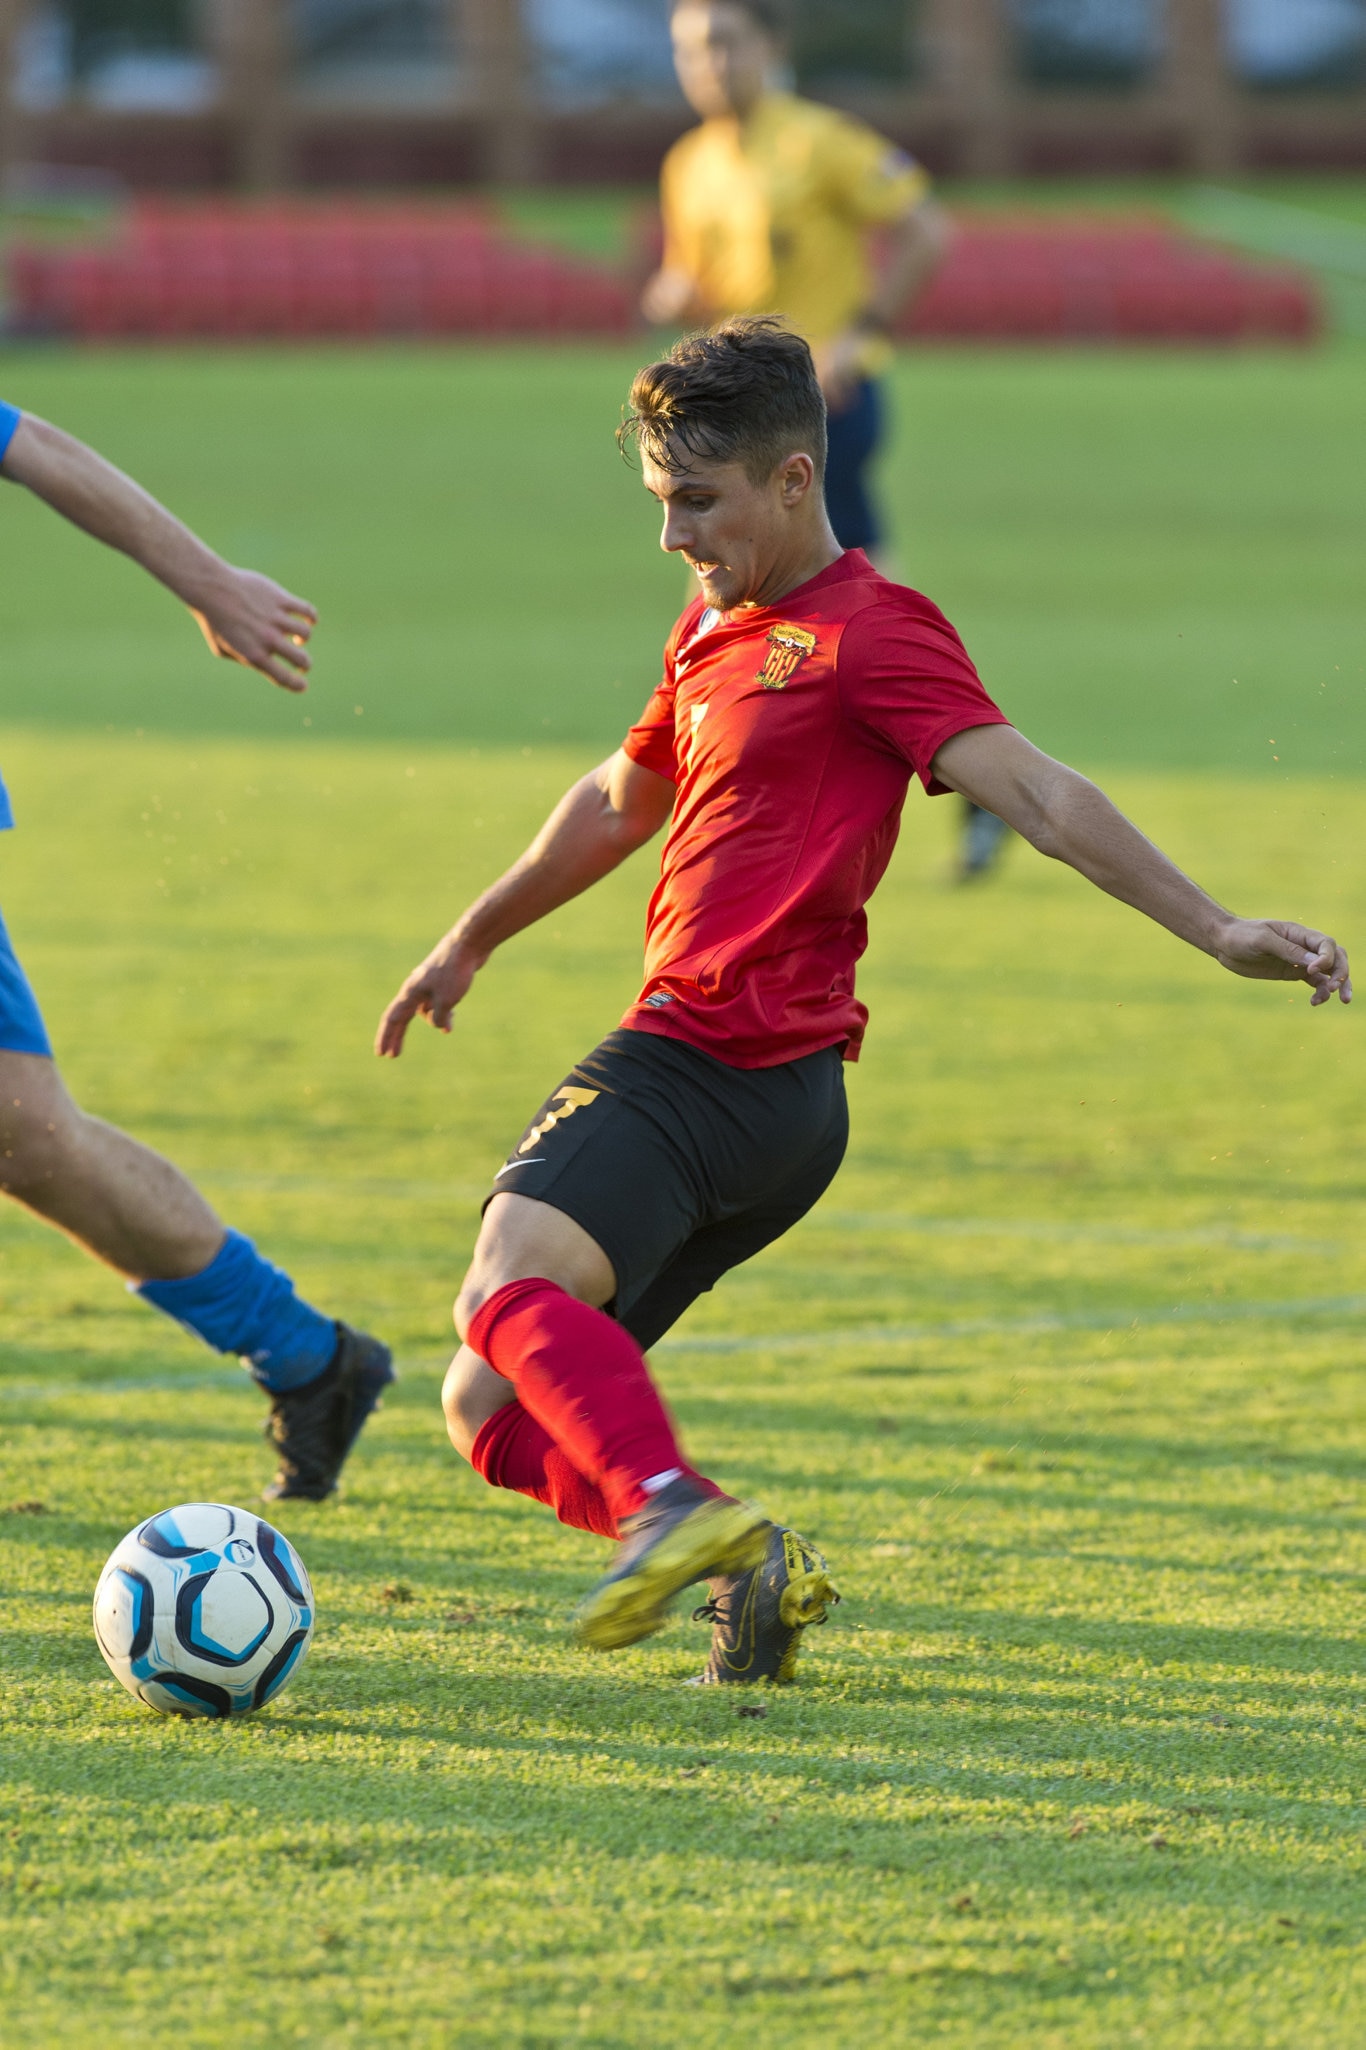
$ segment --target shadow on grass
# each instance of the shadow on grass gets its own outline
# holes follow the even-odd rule
[[[1071,1839],[1058,1805],[983,1773],[891,1785],[884,1771],[838,1783],[767,1749],[718,1754],[716,1719],[698,1710],[693,1731],[625,1742],[606,1729],[578,1741],[532,1730],[501,1734],[482,1718],[467,1733],[423,1728],[421,1753],[400,1754],[412,1735],[371,1730],[365,1760],[344,1745],[353,1725],[298,1715],[269,1726],[103,1724],[95,1747],[87,1730],[16,1735],[8,1808],[36,1803],[66,1834],[107,1810],[119,1819],[118,1853],[74,1876],[85,1897],[163,1897],[177,1832],[217,1804],[224,1811],[209,1848],[218,1860],[240,1853],[265,1884],[351,1866],[386,1888],[420,1872],[541,1883],[548,1843],[581,1860],[686,1857],[704,1886],[709,1863],[729,1894],[764,1889],[778,1864],[861,1872],[869,1889],[888,1882],[1030,1886],[1034,1911],[1075,1914],[1079,1887],[1102,1891],[1108,1918],[1143,1916],[1161,1905],[1217,1902],[1223,1918],[1258,1913],[1293,1889],[1303,1910],[1337,1911],[1346,1941],[1356,1883],[1346,1865],[1322,1862],[1324,1816],[1274,1807],[1275,1830],[1257,1842],[1239,1820],[1163,1799],[1115,1804],[1091,1786],[1073,1789],[1089,1818],[1087,1831]],[[326,1757],[300,1755],[299,1738],[330,1747]],[[634,1708],[649,1712],[653,1690],[640,1688]]]
[[[965,1473],[955,1492],[968,1482],[967,1468],[987,1451],[1026,1459],[1044,1457],[1140,1469],[1185,1468],[1212,1471],[1241,1468],[1301,1475],[1321,1474],[1345,1481],[1366,1480],[1366,1453],[1344,1445],[1322,1444],[1309,1453],[1283,1449],[1261,1440],[1219,1437],[1206,1441],[1109,1431],[1069,1420],[1063,1426],[997,1421],[987,1412],[943,1422],[909,1413],[896,1419],[896,1435],[887,1433],[878,1414],[832,1417],[831,1403],[804,1402],[786,1395],[773,1403],[775,1431],[780,1438],[812,1437],[831,1447],[828,1472],[822,1472],[822,1486],[832,1493],[860,1491],[868,1485],[859,1458],[845,1461],[846,1441],[877,1439],[884,1450],[897,1443],[905,1452],[950,1450],[962,1453]],[[687,1393],[673,1397],[690,1441],[734,1434],[738,1420],[735,1406]],[[784,1471],[746,1460],[748,1470],[788,1478]],[[763,1420],[750,1425],[756,1443],[763,1443]],[[906,1482],[923,1496],[924,1480]],[[879,1476],[879,1486],[897,1484]],[[749,1399],[759,1409],[762,1395]]]

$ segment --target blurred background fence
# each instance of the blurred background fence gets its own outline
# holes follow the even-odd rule
[[[17,180],[102,174],[142,188],[635,181],[651,177],[664,145],[690,121],[670,73],[666,0],[0,0],[0,175]],[[1181,172],[1212,176],[1267,169],[1366,168],[1366,0],[796,0],[795,64],[801,86],[863,113],[946,175],[985,177],[1086,172]]]

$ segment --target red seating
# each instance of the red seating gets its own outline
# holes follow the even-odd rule
[[[559,249],[516,239],[486,204],[279,201],[257,205],[148,202],[137,205],[113,242],[75,247],[13,246],[9,258],[11,320],[19,331],[101,339],[261,338],[481,335],[619,336],[636,324],[633,291],[620,273]],[[1322,328],[1322,302],[1312,278],[1290,267],[1255,264],[1184,236],[1159,219],[1015,214],[962,216],[951,254],[902,328],[908,337],[937,341],[1060,343],[1105,340],[1146,343],[1312,342]]]
[[[938,340],[1069,342],[1108,340],[1153,343],[1273,341],[1308,344],[1322,331],[1321,295],[1311,277],[1290,267],[1255,264],[1184,236],[1164,222],[1139,218],[972,216],[960,217],[953,252],[903,326],[905,335]]]

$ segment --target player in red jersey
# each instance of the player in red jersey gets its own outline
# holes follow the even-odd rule
[[[569,791],[525,856],[463,916],[403,986],[382,1020],[376,1050],[396,1057],[416,1015],[443,1029],[494,948],[599,880],[669,821],[659,885],[649,907],[644,988],[620,1025],[547,1100],[498,1174],[454,1316],[463,1342],[442,1394],[451,1439],[489,1482],[551,1504],[564,1522],[624,1540],[611,1571],[579,1608],[581,1638],[606,1650],[648,1635],[682,1587],[708,1578],[714,1635],[706,1680],[790,1680],[802,1632],[834,1595],[824,1559],[795,1533],[725,1495],[687,1462],[642,1356],[693,1299],[803,1216],[836,1173],[847,1133],[841,1064],[858,1056],[866,1019],[853,979],[866,939],[865,905],[888,864],[910,780],[984,804],[1034,844],[1242,976],[1308,982],[1313,1005],[1352,997],[1347,958],[1332,938],[1294,923],[1237,919],[1186,878],[1086,779],[1032,747],[988,697],[955,631],[930,601],[881,577],[860,551],[840,551],[823,506],[824,408],[808,346],[773,320],[739,319],[681,343],[635,378],[627,429],[639,442],[645,485],[664,508],[663,548],[684,555],[702,586],[666,646],[663,681],[618,753]]]

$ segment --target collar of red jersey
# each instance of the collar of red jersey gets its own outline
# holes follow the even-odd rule
[[[687,664],[699,642],[719,624],[725,623],[724,615],[718,608],[709,606],[703,612],[694,630],[675,653],[675,672]]]
[[[706,607],[693,630],[675,651],[674,661],[676,675],[690,661],[700,642],[719,626],[759,627],[769,625],[776,615],[781,623],[781,600],[775,604],[753,607],[751,618],[742,620],[733,615],[726,615],[714,606]],[[787,596],[800,601],[805,598],[811,586],[826,581],[843,581],[846,577],[867,574],[872,568],[864,551],[845,549],[835,561]]]

